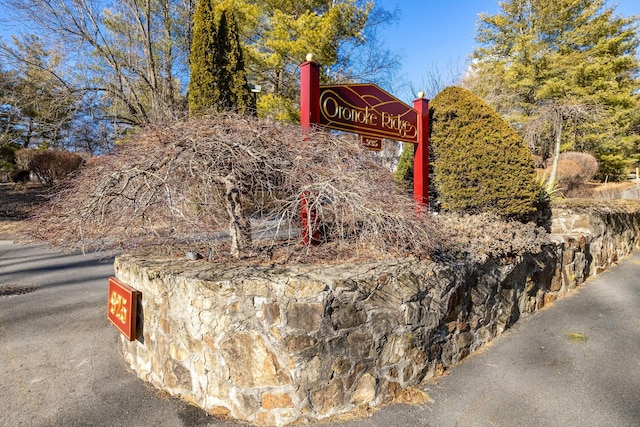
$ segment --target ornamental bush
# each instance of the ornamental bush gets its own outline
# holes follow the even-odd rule
[[[31,158],[28,169],[35,174],[42,184],[50,185],[56,182],[61,181],[69,177],[83,165],[84,161],[79,154],[57,149],[50,149],[36,152]]]
[[[433,179],[443,210],[475,213],[491,212],[507,216],[526,216],[536,211],[537,190],[532,156],[522,139],[494,110],[468,90],[457,87],[447,87],[432,100],[430,108],[431,120],[431,148],[433,152]]]

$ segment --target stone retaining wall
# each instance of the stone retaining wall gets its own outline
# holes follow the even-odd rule
[[[130,343],[123,338],[124,357],[140,377],[175,396],[180,396],[216,415],[228,416],[261,425],[282,425],[298,420],[317,419],[388,401],[408,386],[415,385],[447,369],[508,328],[523,314],[531,313],[581,284],[589,275],[597,273],[628,253],[638,244],[640,217],[631,215],[589,216],[554,211],[554,242],[540,253],[476,265],[461,264],[448,266],[417,259],[331,266],[234,267],[209,263],[118,256],[115,263],[117,278],[142,292],[143,331],[139,340]]]

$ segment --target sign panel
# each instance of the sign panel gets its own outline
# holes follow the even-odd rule
[[[414,143],[418,143],[418,112],[412,108],[373,84],[354,84],[350,85],[329,85],[320,87],[320,124],[333,129],[356,133],[361,135],[380,139],[384,138]]]
[[[381,151],[382,149],[382,139],[378,138],[361,135],[360,134],[359,140],[360,138],[360,144],[364,146],[366,148],[370,150],[377,151]]]
[[[133,341],[137,338],[136,327],[137,301],[139,292],[121,282],[116,277],[110,277],[108,293],[109,297],[108,304],[108,319],[122,334],[126,336],[129,341]]]

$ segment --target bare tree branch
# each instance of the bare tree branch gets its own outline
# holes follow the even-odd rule
[[[425,255],[438,245],[439,232],[428,214],[417,215],[413,201],[398,188],[390,172],[376,164],[375,157],[350,139],[340,139],[323,132],[313,133],[308,141],[302,141],[299,128],[251,118],[228,115],[176,122],[166,127],[151,127],[135,136],[115,154],[91,160],[86,170],[34,218],[34,233],[54,244],[88,249],[145,247],[160,245],[177,246],[187,244],[214,247],[229,245],[221,236],[227,231],[231,239],[229,252],[236,257],[282,248],[290,255],[315,253],[330,248],[348,253],[407,254]],[[304,198],[316,215],[323,245],[319,248],[301,247],[299,234],[301,202]],[[250,220],[254,223],[266,223],[273,232],[257,242],[252,241]]]

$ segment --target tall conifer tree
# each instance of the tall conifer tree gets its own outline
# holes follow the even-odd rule
[[[232,110],[242,112],[255,111],[255,103],[247,81],[247,74],[245,70],[243,54],[240,43],[237,24],[233,13],[227,9],[223,10],[217,27],[211,0],[200,0],[198,4],[194,18],[194,32],[190,59],[191,77],[189,88],[189,108],[192,116],[205,109],[213,109],[219,111],[228,111]]]
[[[218,28],[217,45],[217,49],[219,56],[219,60],[217,74],[217,81],[220,93],[219,104],[219,108],[223,110],[235,110],[240,112],[255,111],[255,102],[248,84],[244,61],[243,53],[240,42],[237,24],[234,14],[228,10],[223,10]]]
[[[217,50],[217,32],[212,0],[199,0],[194,17],[193,37],[191,46],[190,57],[189,108],[190,115],[194,115],[203,110],[218,104],[220,96],[219,90],[216,80],[219,54]]]

